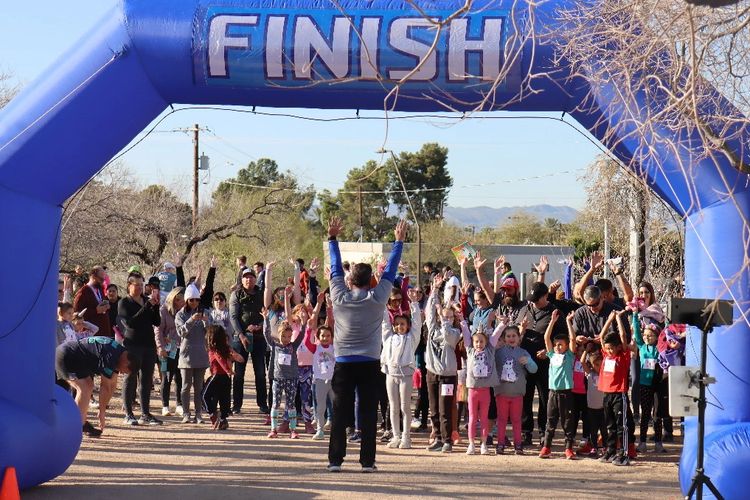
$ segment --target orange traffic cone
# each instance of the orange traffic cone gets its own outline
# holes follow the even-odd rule
[[[15,468],[13,467],[7,467],[5,471],[3,479],[0,485],[0,500],[20,500],[20,495]]]

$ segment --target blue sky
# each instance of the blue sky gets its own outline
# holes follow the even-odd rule
[[[449,167],[455,183],[448,200],[450,206],[466,207],[484,205],[493,207],[533,205],[543,203],[581,208],[586,199],[578,176],[599,151],[584,136],[562,123],[536,119],[472,119],[459,122],[416,120],[390,121],[387,135],[384,121],[351,121],[335,123],[313,123],[291,118],[259,116],[218,111],[199,111],[189,110],[170,116],[159,126],[158,130],[125,156],[124,162],[143,184],[160,183],[183,189],[187,196],[192,167],[192,141],[187,134],[173,131],[197,123],[213,132],[203,134],[202,151],[211,158],[210,178],[201,189],[204,197],[222,180],[232,176],[250,160],[265,157],[274,158],[283,169],[290,169],[303,183],[333,190],[342,186],[349,169],[381,157],[374,152],[382,147],[396,151],[417,151],[424,142],[437,142],[449,148]],[[23,86],[43,76],[45,68],[55,63],[60,54],[77,40],[116,4],[116,0],[71,0],[65,1],[38,0],[31,2],[4,2],[0,19],[0,69],[11,72]],[[354,111],[282,110],[263,108],[263,111],[322,117],[354,116]],[[513,183],[491,184],[508,179]]]

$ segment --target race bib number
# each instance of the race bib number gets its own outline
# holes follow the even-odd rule
[[[321,360],[319,363],[319,370],[321,375],[327,375],[331,373],[331,362],[328,360]]]
[[[615,372],[616,364],[616,360],[614,359],[606,359],[605,358],[604,363],[603,371],[609,373],[613,373]]]
[[[642,364],[643,369],[648,370],[655,370],[657,361],[656,359],[643,359]]]
[[[557,367],[561,367],[563,364],[565,356],[562,354],[556,353],[552,355],[551,361],[551,365]]]
[[[473,367],[473,374],[475,378],[487,378],[489,375],[489,366],[484,362],[479,363],[475,363]]]
[[[585,372],[584,371],[583,366],[580,362],[581,361],[576,361],[574,365],[574,372],[581,373]]]
[[[279,353],[278,356],[279,364],[283,366],[290,366],[292,362],[292,358],[291,354],[281,353]]]
[[[453,396],[454,394],[454,384],[441,384],[441,396]]]

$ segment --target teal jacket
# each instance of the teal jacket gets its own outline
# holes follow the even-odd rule
[[[636,312],[632,316],[632,330],[635,342],[639,350],[640,368],[640,385],[645,386],[652,386],[654,382],[654,373],[658,365],[658,359],[659,353],[656,345],[650,345],[646,344],[642,337],[640,320]]]

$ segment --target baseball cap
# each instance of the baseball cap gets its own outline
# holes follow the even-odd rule
[[[143,274],[140,266],[138,265],[132,265],[128,270],[128,274],[137,273],[142,275]]]
[[[148,285],[150,285],[153,287],[159,288],[160,286],[160,279],[156,276],[151,276],[148,280]]]
[[[176,266],[172,263],[168,261],[164,263],[163,268],[165,270],[170,270],[168,269],[176,270]]]
[[[527,301],[532,302],[536,302],[547,295],[549,291],[547,285],[541,282],[535,282],[532,286],[530,292],[526,297]]]
[[[244,276],[248,274],[252,275],[254,278],[256,275],[255,273],[251,268],[247,267],[245,268],[244,268],[242,272],[242,276]]]

